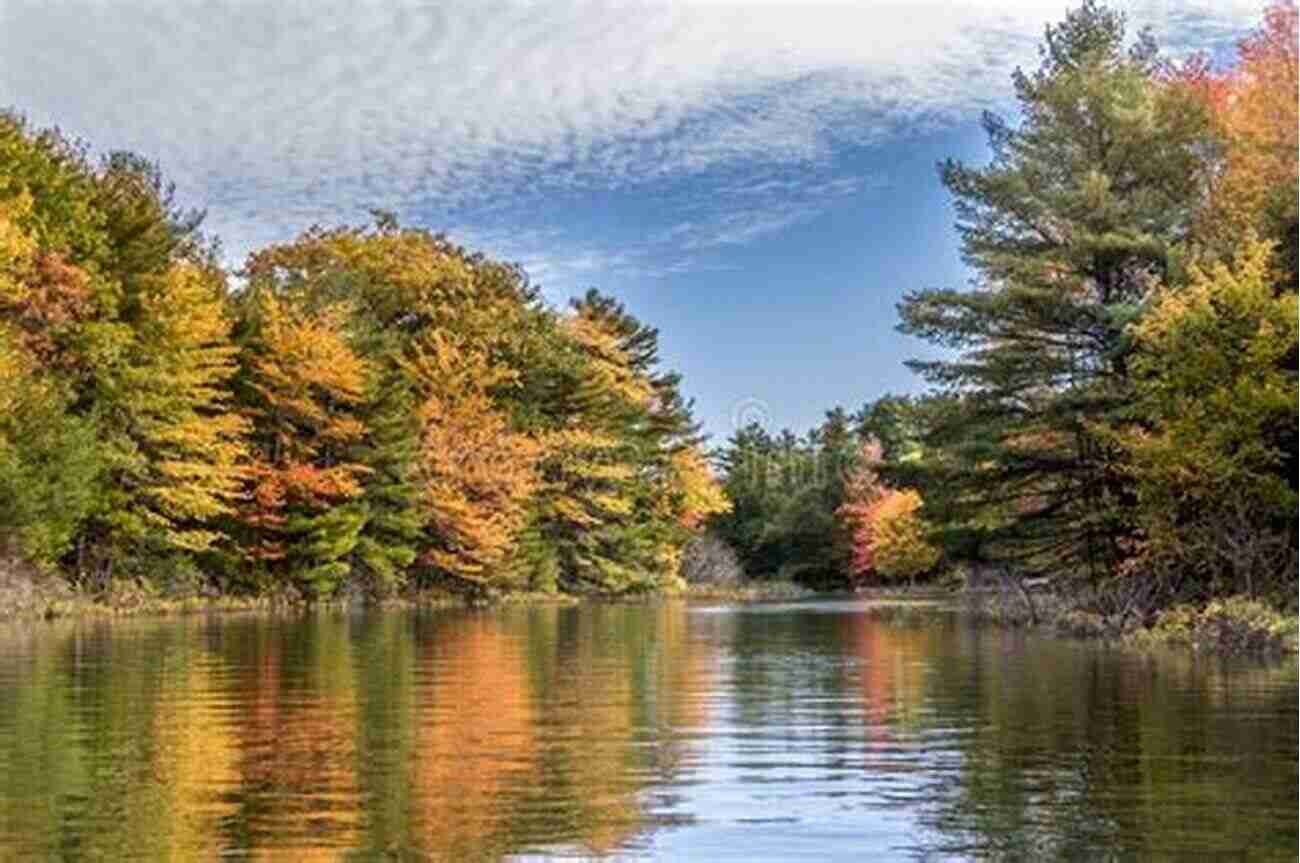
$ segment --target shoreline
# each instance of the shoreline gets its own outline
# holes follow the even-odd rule
[[[1059,592],[1036,591],[1032,614],[1022,597],[987,589],[952,589],[923,586],[870,587],[840,592],[819,592],[787,581],[754,581],[728,585],[698,584],[671,591],[623,594],[574,594],[519,591],[477,596],[434,588],[381,598],[357,594],[325,600],[310,599],[287,592],[257,596],[226,595],[166,597],[155,590],[128,582],[116,582],[106,594],[83,592],[53,576],[36,578],[12,572],[0,574],[0,628],[58,621],[103,621],[247,614],[295,614],[326,612],[499,609],[511,606],[570,606],[587,603],[643,603],[677,599],[741,604],[816,599],[866,600],[895,610],[944,604],[965,618],[1008,630],[1034,631],[1055,637],[1115,645],[1128,649],[1173,648],[1220,655],[1292,655],[1300,653],[1300,618],[1243,597],[1215,600],[1199,607],[1181,606],[1163,611],[1157,625],[1128,625],[1074,608]]]
[[[314,611],[488,609],[512,606],[575,605],[588,602],[637,603],[674,599],[750,602],[810,598],[823,595],[789,582],[760,582],[729,586],[699,585],[671,591],[616,594],[576,594],[527,591],[500,592],[484,596],[433,588],[385,597],[374,597],[359,593],[328,599],[312,599],[286,592],[260,595],[166,596],[154,589],[129,582],[117,582],[106,592],[94,594],[80,590],[55,576],[33,577],[12,573],[0,573],[0,626],[74,620],[160,619],[218,614],[273,613],[300,613]]]

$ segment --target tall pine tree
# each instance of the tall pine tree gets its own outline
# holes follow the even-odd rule
[[[1164,278],[1206,186],[1202,155],[1209,144],[1206,111],[1182,89],[1163,84],[1155,43],[1146,32],[1126,48],[1124,16],[1087,0],[1057,25],[1047,27],[1038,71],[1013,76],[1022,118],[1017,126],[989,113],[983,120],[993,161],[980,169],[951,160],[941,165],[942,181],[954,196],[964,258],[979,276],[974,290],[925,290],[909,293],[901,305],[901,330],[958,351],[957,357],[909,364],[953,398],[935,400],[935,421],[924,443],[929,467],[925,498],[949,515],[948,527],[974,538],[976,556],[1025,571],[1083,568],[1097,578],[1123,556],[1135,495],[1122,465],[1122,451],[1097,430],[1132,423],[1129,324],[1139,314],[1154,285]]]

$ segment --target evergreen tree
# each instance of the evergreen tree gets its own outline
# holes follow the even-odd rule
[[[860,438],[848,413],[838,407],[828,411],[822,424],[800,437],[787,430],[774,437],[755,424],[738,431],[719,455],[723,487],[731,503],[730,510],[715,517],[710,526],[736,548],[747,572],[754,577],[780,577],[821,588],[844,588],[851,577],[852,529],[836,515],[848,498],[849,484],[860,458]]]
[[[951,160],[941,165],[941,179],[954,196],[964,257],[980,278],[974,291],[928,290],[909,293],[900,307],[903,331],[960,351],[959,357],[909,364],[953,398],[938,402],[925,444],[928,467],[924,497],[949,515],[948,525],[978,536],[978,555],[1027,571],[1083,568],[1098,577],[1123,556],[1123,541],[1131,531],[1135,495],[1123,465],[1123,452],[1097,430],[1131,424],[1130,338],[1125,329],[1137,317],[1154,284],[1166,276],[1206,184],[1202,154],[1210,144],[1205,113],[1182,89],[1163,84],[1154,41],[1145,32],[1126,50],[1124,16],[1088,0],[1061,23],[1047,28],[1038,71],[1013,76],[1023,120],[1015,127],[990,113],[984,119],[993,162],[979,169]]]
[[[362,501],[368,517],[353,551],[352,571],[365,579],[366,588],[381,595],[402,586],[420,551],[423,525],[415,476],[420,456],[419,419],[415,408],[416,397],[405,375],[375,367],[372,371],[361,416],[369,433],[349,454],[349,459],[370,469],[363,479]]]

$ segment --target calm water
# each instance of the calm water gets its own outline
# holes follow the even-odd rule
[[[492,611],[234,618],[46,627],[0,634],[0,858],[9,859],[493,859],[600,857],[707,860],[1297,858],[1297,667],[1139,655],[979,628],[948,613],[874,609],[851,601],[726,607],[673,602],[653,605],[525,608]]]

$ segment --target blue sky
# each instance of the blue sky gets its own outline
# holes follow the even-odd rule
[[[723,439],[739,418],[804,429],[836,402],[852,408],[880,394],[918,386],[901,362],[928,349],[895,333],[895,304],[906,289],[964,284],[948,198],[938,183],[934,163],[945,156],[984,159],[979,111],[1009,108],[1009,74],[1017,64],[1032,66],[1044,23],[1059,20],[1067,4],[1042,0],[780,3],[474,2],[199,2],[195,0],[11,0],[0,8],[0,103],[86,138],[98,149],[133,149],[159,160],[187,204],[209,208],[208,229],[222,237],[232,262],[265,242],[286,240],[311,223],[360,222],[376,206],[494,255],[521,262],[554,304],[593,286],[619,297],[641,318],[660,328],[664,360],[681,371],[708,431]],[[1146,0],[1125,5],[1134,24],[1150,24],[1172,52],[1222,48],[1257,20],[1259,2]]]

